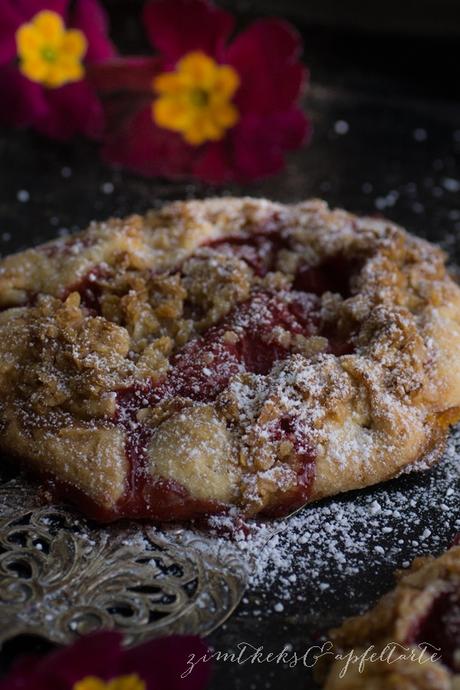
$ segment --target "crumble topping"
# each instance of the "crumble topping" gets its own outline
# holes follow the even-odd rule
[[[36,471],[41,472],[43,438],[77,427],[103,443],[124,437],[125,449],[114,486],[101,498],[78,468],[68,482],[96,502],[88,510],[105,520],[124,515],[175,519],[228,510],[235,506],[247,514],[281,514],[320,497],[385,480],[426,455],[434,462],[448,426],[460,416],[460,291],[446,273],[443,252],[388,222],[330,210],[323,202],[313,201],[287,206],[253,199],[218,199],[203,201],[178,202],[148,214],[91,225],[86,232],[8,257],[0,262],[0,423],[5,431],[2,449],[22,457]],[[86,461],[102,474],[110,461],[102,450]],[[52,458],[46,468],[60,481],[64,474]]]
[[[457,687],[460,673],[460,547],[455,546],[437,558],[429,557],[415,558],[409,570],[399,573],[399,581],[395,589],[384,596],[374,608],[360,616],[349,619],[340,627],[330,632],[335,654],[342,653],[345,660],[348,650],[359,656],[372,644],[378,661],[365,664],[360,670],[355,664],[345,668],[345,661],[335,661],[329,670],[324,686],[325,690],[367,689],[380,690],[390,687],[405,687],[423,690],[448,690]],[[399,658],[397,653],[390,659],[385,653],[386,645],[398,644],[398,649],[413,653],[413,657]],[[426,649],[423,664],[419,660],[422,648]]]

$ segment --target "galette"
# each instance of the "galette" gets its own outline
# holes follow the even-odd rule
[[[460,686],[460,546],[455,546],[437,558],[427,557],[416,559],[409,570],[399,574],[399,581],[396,587],[382,598],[375,607],[363,615],[349,619],[338,629],[331,631],[330,638],[334,645],[327,658],[335,660],[330,664],[324,690],[458,690]]]
[[[288,205],[245,197],[176,202],[143,215],[92,223],[88,229],[0,260],[0,450],[33,473],[56,496],[73,501],[88,515],[105,522],[123,517],[181,521],[209,514],[280,515],[327,496],[381,482],[409,470],[427,466],[440,456],[449,425],[460,418],[460,290],[446,272],[444,252],[387,221],[334,210],[317,200]]]

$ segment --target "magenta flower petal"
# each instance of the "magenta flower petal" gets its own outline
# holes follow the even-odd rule
[[[57,688],[64,690],[70,690],[77,681],[86,676],[95,676],[103,680],[107,680],[119,673],[122,655],[121,642],[122,638],[119,633],[106,631],[88,635],[78,640],[74,644],[43,657],[41,663],[36,667],[35,676],[40,683],[48,682],[51,689]],[[24,688],[24,690],[35,690],[35,686]]]
[[[3,105],[0,109],[0,123],[6,125],[29,126],[35,119],[45,117],[48,109],[43,90],[39,85],[34,83],[22,76],[15,66],[8,65],[0,68],[0,103]]]
[[[238,177],[244,181],[260,178],[274,174],[283,169],[284,163],[283,149],[271,133],[264,128],[260,129],[261,122],[260,118],[254,115],[249,115],[242,121],[234,138],[234,153],[235,165],[238,171]]]
[[[36,674],[37,669],[42,661],[42,657],[38,655],[27,655],[18,658],[14,661],[9,671],[6,679],[0,681],[0,690],[28,690],[33,687],[33,690],[53,690],[50,688],[42,688],[39,684],[35,682]]]
[[[148,100],[152,101],[152,83],[154,76],[162,70],[162,60],[157,57],[142,57],[135,56],[123,58],[115,58],[88,66],[87,70],[89,79],[95,88],[101,93],[106,94],[126,92],[145,94]]]
[[[208,683],[211,672],[211,662],[199,662],[193,669],[188,665],[188,661],[191,657],[194,661],[204,658],[209,651],[205,643],[195,636],[178,636],[166,637],[151,641],[127,651],[123,657],[121,669],[126,674],[137,672],[146,683],[148,690],[198,690]],[[180,676],[190,668],[190,673],[184,677]]]
[[[146,175],[164,176],[171,179],[193,177],[217,184],[233,181],[246,182],[275,173],[283,168],[286,150],[298,148],[307,140],[310,122],[296,105],[308,72],[299,60],[301,45],[298,34],[288,23],[273,19],[260,20],[248,28],[228,46],[226,46],[233,24],[232,17],[205,0],[156,0],[148,3],[143,14],[150,41],[160,52],[157,65],[151,67],[157,71],[169,70],[186,52],[201,50],[222,63],[232,64],[242,82],[236,93],[235,102],[239,112],[239,122],[218,142],[207,141],[198,147],[187,144],[180,133],[156,126],[152,120],[151,105],[154,97],[150,85],[146,84],[150,67],[142,63],[136,66],[131,61],[132,73],[128,79],[128,66],[120,66],[120,78],[127,84],[123,86],[124,98],[115,97],[117,64],[106,71],[107,89],[103,87],[104,75],[96,72],[95,83],[101,84],[104,92],[113,97],[104,102],[109,123],[103,154],[106,160]]]
[[[18,12],[24,20],[28,20],[36,14],[44,9],[50,10],[62,15],[65,16],[69,4],[69,0],[12,0]]]
[[[16,52],[15,31],[22,22],[22,17],[13,0],[0,0],[0,65],[8,62],[14,59]]]
[[[21,75],[16,64],[15,32],[17,27],[44,9],[52,10],[62,15],[67,25],[79,28],[85,34],[88,44],[88,49],[85,59],[87,65],[93,61],[100,61],[115,55],[115,51],[107,35],[107,24],[105,14],[96,0],[76,0],[71,3],[67,0],[0,0],[0,10],[5,16],[0,15],[0,60],[7,60],[7,65],[0,71],[0,98],[2,105],[0,112],[0,121],[5,124],[33,127],[47,136],[63,140],[68,139],[79,133],[95,139],[101,138],[104,128],[104,112],[94,87],[87,78],[53,89],[31,81]]]
[[[166,61],[172,65],[183,55],[188,51],[200,50],[220,60],[222,56],[225,43],[232,31],[234,26],[233,16],[204,0],[154,0],[146,5],[144,11],[144,22],[149,39],[153,47],[162,53]]]
[[[237,127],[234,136],[234,163],[237,179],[248,181],[277,173],[284,168],[284,154],[285,150],[299,147],[305,139],[309,128],[308,122],[303,113],[296,108],[286,113],[277,113],[270,116],[262,117],[252,114],[245,117]]]
[[[102,135],[104,128],[104,114],[102,106],[93,88],[86,79],[62,87],[58,89],[43,90],[48,110],[40,117],[34,118],[34,125],[37,130],[50,137],[62,140],[67,140],[79,133],[93,139],[99,139]]]
[[[289,110],[282,112],[272,114],[266,122],[266,127],[274,129],[279,146],[286,150],[293,150],[297,149],[304,144],[309,142],[312,134],[312,129],[311,122],[299,107],[292,106]]]
[[[78,681],[88,676],[93,676],[106,682],[123,675],[136,674],[146,683],[146,690],[202,690],[207,682],[211,671],[209,663],[198,663],[195,669],[184,678],[180,675],[189,668],[187,663],[192,653],[196,661],[210,650],[195,636],[173,636],[147,642],[129,650],[122,648],[122,636],[116,632],[99,632],[85,636],[69,646],[42,657],[26,657],[17,660],[7,677],[0,681],[0,690],[71,690]]]
[[[301,46],[300,37],[290,24],[279,20],[268,19],[255,22],[235,39],[226,52],[225,60],[235,68],[241,77],[242,83],[236,97],[237,104],[243,112],[254,112],[265,113],[283,110],[288,107],[297,99],[306,75],[306,69],[299,61]]]
[[[284,168],[284,155],[287,150],[299,148],[309,138],[311,131],[310,122],[299,108],[294,107],[283,113],[276,113],[262,117],[256,114],[249,114],[244,117],[226,140],[207,146],[194,167],[194,174],[204,181],[215,184],[224,184],[232,181],[248,182],[277,173]]]
[[[121,636],[115,632],[101,632],[83,637],[72,645],[58,650],[41,657],[24,657],[17,660],[7,677],[0,681],[0,690],[71,690],[74,684],[84,676],[91,675],[107,680],[118,673],[122,654],[121,645]]]
[[[108,24],[107,17],[105,12],[96,0],[77,0],[72,13],[70,25],[81,30],[85,35],[88,42],[88,49],[85,58],[86,62],[98,62],[112,58],[116,54],[116,50],[108,37]]]
[[[193,163],[196,153],[195,149],[185,143],[179,134],[156,127],[152,120],[150,105],[146,105],[130,119],[126,121],[107,140],[103,150],[103,156],[109,163],[121,165],[135,172],[149,176],[164,176],[175,179],[191,176]]]
[[[207,145],[196,161],[193,169],[193,173],[197,178],[209,183],[220,185],[233,181],[236,177],[233,170],[232,149],[231,136],[220,142],[214,142]]]

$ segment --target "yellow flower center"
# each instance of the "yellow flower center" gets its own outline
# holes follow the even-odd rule
[[[239,118],[238,110],[231,100],[239,86],[240,82],[237,72],[230,65],[220,65],[204,53],[198,51],[188,53],[177,63],[175,71],[160,74],[153,80],[153,88],[157,95],[152,106],[153,121],[160,127],[179,132],[188,143],[196,146],[208,141],[217,141],[225,136],[226,130],[234,126]]]
[[[146,690],[146,684],[136,673],[131,675],[121,676],[106,682],[94,676],[88,676],[79,681],[73,686],[73,690]]]
[[[16,43],[19,62],[19,68],[22,74],[29,79],[50,88],[58,88],[67,83],[79,81],[84,77],[84,69],[82,61],[87,50],[87,43],[84,33],[76,29],[66,30],[62,17],[58,13],[48,10],[43,10],[38,13],[27,23],[21,25],[16,32]]]

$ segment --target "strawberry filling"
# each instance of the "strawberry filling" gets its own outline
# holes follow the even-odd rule
[[[237,237],[222,239],[211,242],[208,246],[214,249],[218,249],[219,253],[229,256],[235,257],[244,261],[252,268],[256,275],[262,277],[266,275],[269,271],[274,269],[278,251],[288,245],[278,233],[264,233],[255,233],[247,237]]]
[[[203,336],[189,342],[172,358],[170,372],[165,381],[153,390],[153,402],[157,403],[162,399],[177,396],[190,398],[197,401],[206,402],[212,401],[228,384],[231,377],[241,372],[250,372],[258,374],[267,374],[276,362],[288,356],[290,352],[289,347],[274,339],[273,334],[276,327],[282,328],[292,334],[312,335],[317,329],[318,318],[314,311],[317,305],[314,301],[307,304],[284,301],[277,296],[266,292],[256,292],[249,300],[236,306],[222,323],[209,329]]]
[[[430,655],[436,652],[441,658],[443,663],[456,673],[460,672],[460,588],[447,590],[438,595],[434,601],[428,613],[418,624],[416,629],[412,634],[409,643],[419,645],[427,644],[427,654]]]
[[[300,267],[295,277],[292,289],[320,296],[326,292],[331,292],[340,294],[343,298],[347,298],[351,296],[351,280],[354,274],[358,272],[361,266],[361,261],[353,259],[351,260],[340,254],[327,259],[317,266],[311,266],[305,265]]]
[[[271,432],[271,440],[279,442],[286,441],[291,443],[295,457],[295,464],[297,476],[297,483],[295,488],[280,495],[275,503],[269,508],[264,510],[263,514],[269,517],[277,517],[285,515],[301,507],[308,500],[315,475],[315,453],[305,436],[305,430],[299,419],[294,415],[287,415],[276,421]]]
[[[65,289],[61,297],[64,301],[72,292],[79,292],[82,306],[89,310],[93,315],[101,315],[101,306],[100,302],[103,291],[103,287],[100,281],[109,276],[109,271],[107,265],[96,265],[77,283]]]
[[[115,422],[126,429],[127,440],[126,451],[131,469],[126,493],[116,507],[113,517],[152,517],[159,520],[188,519],[207,513],[223,512],[227,507],[214,502],[194,499],[184,487],[175,481],[152,476],[146,451],[152,431],[137,421],[137,410],[176,398],[184,398],[199,402],[212,402],[228,385],[231,378],[240,373],[268,374],[274,365],[294,352],[295,336],[328,335],[328,352],[340,355],[353,350],[350,341],[332,332],[325,333],[321,323],[319,296],[326,291],[338,292],[345,297],[350,294],[350,279],[357,265],[338,255],[318,267],[301,267],[296,274],[292,290],[278,293],[258,287],[245,302],[237,304],[226,317],[199,337],[190,341],[172,357],[167,375],[158,383],[150,383],[118,391],[118,409]],[[281,492],[267,514],[272,516],[285,514],[301,506],[307,501],[315,474],[315,454],[303,437],[302,427],[294,416],[283,418],[272,431],[272,441],[289,441],[292,445],[298,485],[290,492]],[[229,238],[209,244],[220,252],[242,258],[260,277],[276,267],[277,252],[288,245],[279,233],[265,231],[246,238]],[[103,290],[98,281],[105,276],[104,268],[96,266],[75,288],[79,291],[84,305],[93,313],[100,313],[100,297]]]

